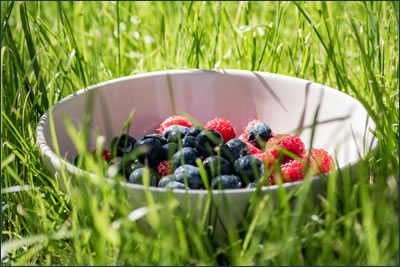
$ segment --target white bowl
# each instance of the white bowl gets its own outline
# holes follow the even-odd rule
[[[249,121],[257,118],[265,122],[277,133],[291,133],[299,127],[312,125],[317,107],[319,110],[313,143],[313,147],[325,149],[336,157],[340,168],[347,168],[354,165],[371,150],[375,147],[374,137],[367,128],[375,129],[375,125],[362,105],[355,99],[336,90],[305,80],[276,74],[238,70],[173,70],[148,73],[113,80],[89,87],[65,98],[52,107],[56,134],[60,152],[66,158],[60,158],[55,154],[50,131],[48,113],[44,114],[37,127],[37,139],[46,169],[64,185],[59,175],[62,163],[74,179],[79,179],[79,174],[83,172],[65,159],[72,160],[77,153],[64,125],[64,116],[68,116],[76,126],[82,125],[86,102],[91,91],[94,100],[91,125],[89,132],[89,147],[94,150],[96,142],[96,130],[105,137],[105,147],[109,147],[111,139],[119,133],[130,112],[134,110],[130,134],[136,138],[155,131],[163,120],[173,113],[172,104],[174,102],[178,112],[186,112],[202,123],[218,117],[230,119],[238,137]],[[234,225],[242,218],[250,197],[256,189],[242,189],[238,190],[213,191],[216,206],[226,203],[233,208],[219,208],[219,215],[226,224]],[[131,200],[137,206],[147,205],[143,185],[124,184]],[[192,208],[204,206],[208,194],[206,190],[188,190]],[[324,193],[323,179],[316,178],[312,180],[312,194]],[[161,201],[167,192],[164,188],[149,188],[156,201]],[[299,136],[308,147],[312,128],[305,128]],[[185,190],[174,190],[176,197],[184,204],[187,200]],[[275,195],[278,186],[262,187],[261,193]],[[290,190],[299,186],[302,182],[283,184],[285,189]]]

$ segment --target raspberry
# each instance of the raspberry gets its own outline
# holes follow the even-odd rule
[[[304,166],[300,161],[292,159],[293,160],[288,161],[288,162],[281,165],[281,169],[283,174],[283,181],[286,182],[295,181],[299,181],[304,179]]]
[[[186,118],[182,116],[170,116],[161,123],[159,130],[159,134],[162,135],[165,129],[173,125],[179,125],[184,126],[190,128],[192,127],[192,123]]]
[[[109,162],[111,159],[111,152],[105,149],[103,149],[102,153],[102,157],[105,161]]]
[[[159,172],[161,176],[165,176],[172,173],[172,170],[170,164],[168,160],[165,160],[161,162],[158,166],[158,172]]]
[[[227,120],[220,118],[214,118],[216,119],[210,121],[205,124],[204,128],[207,129],[214,130],[218,132],[222,135],[224,142],[225,143],[231,139],[235,138],[236,135],[234,130],[229,120]]]
[[[253,155],[256,157],[262,160],[267,168],[269,169],[272,168],[275,163],[277,163],[277,159],[275,158],[267,152],[262,152],[262,151],[255,154]]]
[[[264,164],[265,172],[270,172],[269,177],[269,183],[266,183],[265,186],[267,186],[275,184],[275,177],[276,171],[274,170],[271,171],[271,168],[275,168],[273,167],[277,165],[273,165],[277,163],[279,167],[279,164],[275,158],[266,152],[260,152],[253,155],[263,161]]]
[[[248,123],[248,124],[244,129],[244,133],[246,137],[247,140],[247,138],[248,132],[252,126],[258,123],[263,123],[259,120],[256,119],[252,121]]]
[[[267,186],[275,184],[275,177],[276,171],[274,170],[273,169],[271,173],[271,169],[276,161],[276,159],[274,158],[266,152],[259,152],[253,155],[263,161],[266,174],[268,171],[269,173],[269,182],[268,182],[264,185]]]
[[[259,152],[257,153],[256,153],[253,155],[263,161],[265,160],[267,156],[265,152]]]
[[[250,154],[254,155],[256,154],[263,153],[263,151],[259,149],[250,143],[247,143],[248,146],[250,150]]]
[[[311,151],[310,160],[310,166],[316,170],[320,175],[322,170],[323,173],[327,173],[329,172],[335,168],[335,163],[333,158],[328,152],[323,149],[314,149]]]
[[[304,144],[299,137],[293,135],[277,134],[276,135],[269,139],[266,146],[267,150],[268,153],[275,158],[279,158],[279,148],[285,150],[286,150],[296,155],[301,158],[305,155],[306,152]],[[287,155],[283,155],[282,163],[283,161],[283,163],[292,158]]]
[[[304,173],[305,171],[304,166],[300,161],[293,159],[292,159],[281,165],[281,169],[282,173],[281,178],[283,183],[290,182],[299,181],[304,180]],[[275,184],[276,182],[276,174],[277,173],[273,172],[270,177],[270,184]]]
[[[245,133],[241,134],[238,138],[239,139],[246,143],[250,142],[248,140],[247,134]]]

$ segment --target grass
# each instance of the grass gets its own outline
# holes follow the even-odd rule
[[[1,197],[2,265],[296,265],[399,265],[399,35],[398,2],[114,2],[1,2],[1,109],[2,113],[1,136]],[[180,208],[173,196],[167,203],[152,204],[152,196],[147,194],[149,205],[147,210],[132,206],[123,192],[104,183],[87,181],[78,188],[69,188],[67,193],[60,190],[54,179],[46,174],[35,143],[35,130],[40,116],[52,105],[64,97],[86,86],[123,76],[152,71],[184,68],[225,68],[267,71],[306,79],[335,88],[359,100],[377,125],[375,134],[378,140],[377,151],[361,161],[357,174],[338,172],[328,179],[326,195],[321,198],[321,208],[310,206],[306,198],[310,182],[305,183],[294,208],[289,208],[292,196],[278,189],[278,205],[274,206],[268,198],[254,197],[251,202],[250,216],[224,244],[213,243],[209,233],[180,213]],[[139,229],[141,222],[149,229],[146,233]]]

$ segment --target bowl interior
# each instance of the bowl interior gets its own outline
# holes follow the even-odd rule
[[[147,133],[155,132],[161,122],[175,111],[179,114],[188,114],[201,124],[217,117],[229,119],[232,123],[238,137],[250,120],[259,119],[265,122],[277,133],[292,133],[300,127],[305,127],[299,135],[308,147],[312,133],[311,128],[318,110],[316,127],[313,139],[313,147],[326,149],[337,157],[339,166],[355,163],[374,146],[373,137],[368,128],[375,129],[375,125],[359,102],[347,95],[321,85],[295,78],[267,73],[233,70],[210,71],[194,70],[185,70],[181,71],[155,72],[118,79],[87,88],[62,100],[53,107],[54,124],[61,155],[72,161],[77,152],[65,126],[64,121],[67,116],[77,128],[82,128],[85,111],[91,112],[91,125],[89,131],[89,144],[91,149],[95,149],[96,133],[105,137],[105,146],[109,147],[111,139],[119,133],[124,123],[133,111],[133,116],[130,123],[130,134],[137,139]],[[43,136],[51,150],[54,150],[48,119],[43,123]],[[91,101],[94,107],[90,111]]]

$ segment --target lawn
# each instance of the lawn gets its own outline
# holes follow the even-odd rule
[[[1,219],[2,265],[399,265],[399,2],[88,2],[1,2],[1,7]],[[175,200],[160,204],[148,203],[152,210],[140,220],[148,226],[145,233],[129,214],[137,208],[128,202],[126,195],[101,182],[87,181],[86,185],[66,193],[46,174],[36,143],[36,126],[42,114],[62,98],[88,86],[120,77],[153,71],[185,68],[214,69],[239,69],[271,72],[305,79],[337,89],[359,100],[377,125],[374,134],[378,141],[376,150],[361,161],[356,174],[338,172],[326,183],[326,194],[320,198],[320,208],[307,205],[290,210],[290,199],[283,191],[276,206],[264,199],[255,199],[252,215],[222,245],[214,242],[208,231],[191,222],[190,218],[181,214]]]

